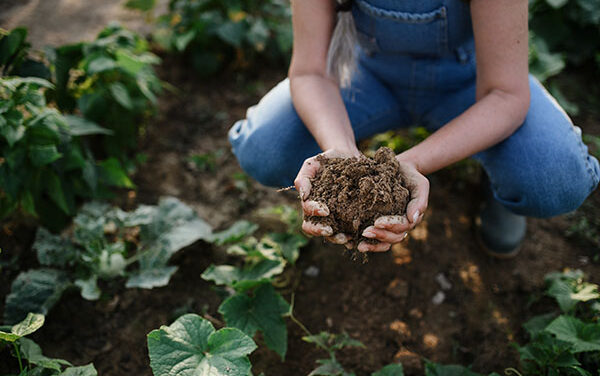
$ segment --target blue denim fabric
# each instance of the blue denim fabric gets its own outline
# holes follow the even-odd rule
[[[359,37],[359,66],[350,86],[341,92],[357,139],[361,140],[388,130],[418,125],[434,131],[462,113],[475,102],[475,84],[476,62],[468,4],[460,0],[425,0],[405,1],[383,0],[355,0],[353,11]],[[547,217],[571,211],[578,207],[597,186],[600,178],[599,162],[589,154],[581,139],[581,132],[537,80],[530,75],[531,102],[529,111],[522,126],[506,140],[473,156],[480,162],[490,178],[495,198],[514,213],[536,217]],[[242,168],[261,183],[270,186],[287,186],[291,185],[303,161],[321,151],[295,110],[291,98],[288,79],[274,87],[257,105],[250,108],[245,119],[236,122],[229,132],[229,139]]]

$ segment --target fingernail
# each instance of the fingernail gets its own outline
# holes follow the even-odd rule
[[[409,235],[407,234],[409,233],[405,232],[400,236],[402,236],[402,240],[403,240]]]
[[[302,188],[299,189],[299,194],[302,201],[304,201],[306,196],[305,193],[304,189]]]
[[[376,236],[376,234],[370,231],[365,230],[362,234],[363,237],[370,238],[375,238]]]
[[[321,235],[324,236],[331,236],[333,233],[333,231],[331,227],[329,225],[321,230]]]
[[[412,222],[414,223],[418,220],[420,213],[418,209],[414,214],[412,218]]]

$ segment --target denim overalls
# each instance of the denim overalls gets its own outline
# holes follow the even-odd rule
[[[358,33],[359,67],[349,87],[341,91],[357,141],[388,130],[420,125],[433,132],[462,113],[475,103],[476,65],[469,5],[461,0],[355,0],[352,11]],[[588,154],[587,148],[582,142],[580,129],[574,126],[566,114],[536,79],[529,76],[531,95],[530,109],[522,126],[506,140],[473,156],[487,172],[495,198],[514,213],[533,217],[547,217],[571,211],[578,207],[598,185],[600,170],[599,162]],[[288,79],[274,87],[259,103],[248,110],[247,118],[236,122],[228,133],[234,153],[245,171],[264,185],[287,186],[291,185],[303,161],[321,151],[295,111],[291,98]]]

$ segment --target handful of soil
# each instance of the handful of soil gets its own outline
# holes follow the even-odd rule
[[[405,185],[405,178],[401,171],[400,163],[396,160],[394,152],[385,146],[377,150],[373,159],[362,156],[358,158],[329,158],[321,156],[317,157],[321,167],[311,181],[312,186],[307,200],[312,200],[326,204],[330,212],[328,217],[312,216],[305,218],[310,222],[332,226],[333,234],[342,233],[351,234],[355,247],[362,241],[373,243],[377,241],[366,238],[361,235],[365,228],[371,226],[378,217],[388,215],[404,215],[411,195]]]

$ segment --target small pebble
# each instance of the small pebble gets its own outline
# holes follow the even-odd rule
[[[451,283],[446,277],[443,273],[438,273],[435,277],[436,282],[439,284],[442,290],[449,290],[452,288],[452,284]]]
[[[432,299],[432,303],[435,305],[439,305],[442,304],[446,297],[444,292],[442,291],[438,291],[434,296]]]
[[[314,266],[309,266],[304,272],[305,275],[309,277],[315,278],[316,277],[320,274],[320,270],[318,267]]]

